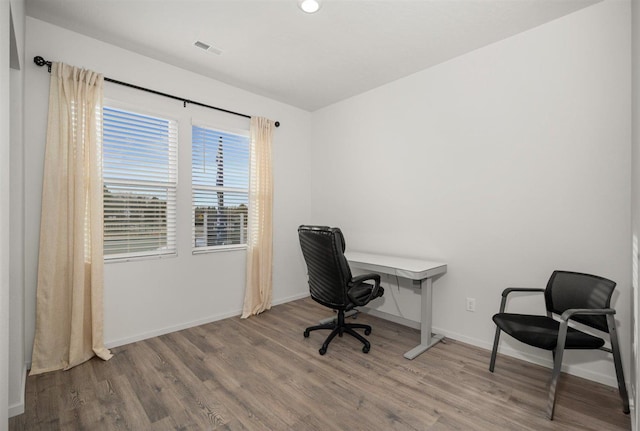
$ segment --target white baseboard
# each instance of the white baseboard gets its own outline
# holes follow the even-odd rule
[[[578,365],[563,365],[562,371],[589,380],[604,384],[611,387],[617,387],[617,380],[614,375],[612,376],[592,371]],[[505,346],[501,345],[497,353],[519,359],[551,369],[553,368],[553,363],[552,358],[533,355]],[[491,351],[493,347],[493,339],[489,343],[485,340],[476,339],[439,328],[433,327],[433,333],[443,334],[446,337]],[[630,382],[626,381],[627,388],[630,388]],[[614,367],[612,360],[611,365],[613,371]]]
[[[308,291],[307,292],[299,294],[294,295],[276,300],[272,301],[272,305],[278,305],[290,302],[301,299],[306,298],[310,296],[310,295]]]
[[[570,374],[613,387],[617,387],[617,379],[613,376],[603,374],[591,371],[580,366],[572,365],[564,365],[562,371]],[[528,354],[502,345],[499,349],[499,353],[508,356],[546,367],[550,369],[554,367],[551,358]],[[474,338],[440,328],[433,327],[431,332],[443,335],[448,338],[462,342],[491,351],[493,347],[493,340],[488,341]],[[420,323],[388,313],[367,307],[359,307],[360,310],[374,316],[416,329],[420,329]],[[627,388],[631,387],[627,380]],[[611,365],[613,367],[613,361]]]
[[[159,336],[178,331],[224,319],[240,315],[242,310],[241,309],[227,312],[192,321],[186,322],[180,324],[157,329],[150,331],[133,335],[132,336],[111,340],[105,340],[105,347],[109,348],[113,348],[140,341]]]
[[[108,348],[113,348],[159,336],[193,327],[202,325],[232,317],[238,316],[242,314],[242,308],[230,311],[187,322],[142,333],[123,338],[105,341],[105,346]],[[278,299],[272,302],[272,305],[277,305],[308,297],[309,293],[295,295]]]
[[[358,310],[379,318],[397,323],[404,326],[419,330],[421,326],[420,322],[415,321],[389,313],[372,308],[366,307],[358,307]]]
[[[24,413],[25,409],[26,380],[27,376],[28,364],[24,364],[22,371],[21,381],[20,400],[16,403],[8,405],[8,417],[12,417],[20,415]]]

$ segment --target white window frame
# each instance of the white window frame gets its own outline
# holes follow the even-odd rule
[[[247,246],[246,243],[247,238],[245,233],[243,242],[239,244],[211,245],[197,246],[198,234],[196,231],[196,195],[203,192],[216,193],[220,192],[225,193],[241,193],[246,194],[247,216],[249,211],[249,189],[248,184],[250,176],[249,156],[250,154],[250,134],[248,130],[233,129],[218,126],[202,122],[193,121],[191,125],[191,148],[192,152],[191,161],[191,171],[192,175],[191,186],[192,190],[191,211],[191,240],[192,254],[209,253],[214,252],[238,250],[245,250]],[[246,138],[247,148],[247,187],[243,188],[223,186],[214,186],[196,185],[194,178],[194,143],[193,128],[195,127],[207,129],[222,133],[234,135]],[[241,236],[244,231],[241,227]],[[246,217],[242,223],[247,222]]]
[[[161,248],[139,251],[125,251],[117,253],[107,253],[106,249],[109,241],[107,225],[107,219],[108,215],[107,204],[105,200],[104,227],[104,237],[105,245],[104,262],[113,262],[177,256],[177,203],[178,181],[178,142],[179,120],[172,116],[157,112],[151,112],[146,109],[106,99],[104,103],[105,108],[128,112],[139,115],[161,119],[169,122],[169,130],[167,154],[168,167],[166,179],[160,180],[156,178],[140,178],[144,174],[144,170],[139,170],[131,175],[139,178],[120,179],[113,178],[104,172],[103,177],[105,187],[108,191],[110,187],[124,190],[128,188],[142,190],[155,188],[166,189],[166,213],[165,217],[166,229],[166,245]],[[103,173],[105,169],[105,143],[103,138],[102,146],[103,150]],[[151,167],[148,172],[153,173],[155,168]],[[103,134],[105,128],[103,119]]]

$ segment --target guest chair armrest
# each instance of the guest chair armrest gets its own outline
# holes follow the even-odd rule
[[[546,289],[538,288],[526,288],[510,287],[503,290],[502,294],[502,298],[499,312],[502,313],[505,311],[506,305],[506,301],[509,294],[513,292],[544,292]]]
[[[510,293],[515,292],[544,292],[545,290],[546,289],[538,288],[526,288],[510,287],[505,289],[502,293],[502,297],[507,297]]]
[[[605,309],[568,309],[561,315],[561,319],[566,322],[570,319],[575,315],[611,315],[616,314],[616,310],[611,308]]]

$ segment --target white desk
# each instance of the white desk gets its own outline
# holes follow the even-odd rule
[[[432,278],[438,275],[446,273],[448,266],[444,263],[434,262],[422,260],[380,255],[353,251],[345,252],[345,256],[351,266],[369,271],[394,275],[413,280],[414,285],[421,287],[421,343],[403,355],[408,359],[413,359],[443,339],[443,335],[432,334]]]

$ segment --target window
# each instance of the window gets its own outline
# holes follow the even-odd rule
[[[248,199],[249,165],[249,139],[247,135],[226,132],[198,126],[192,126],[192,191],[193,243],[194,251],[201,251],[225,248],[241,247],[246,244]]]
[[[104,254],[106,260],[124,258],[176,254],[176,199],[177,177],[177,125],[175,121],[108,107],[103,107],[103,165],[104,187]]]

